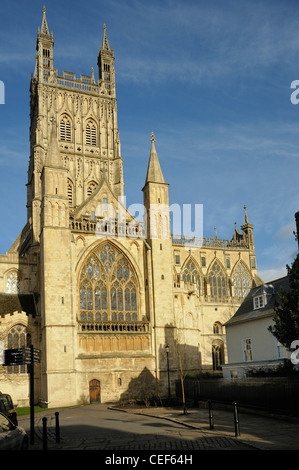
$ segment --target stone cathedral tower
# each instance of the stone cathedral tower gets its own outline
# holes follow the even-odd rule
[[[0,257],[0,347],[15,348],[32,344],[41,351],[41,362],[36,365],[35,402],[49,407],[94,401],[107,401],[167,394],[169,376],[172,390],[178,375],[178,355],[186,371],[194,373],[204,370],[218,371],[226,360],[226,346],[224,324],[234,313],[251,287],[261,282],[257,274],[253,233],[246,210],[241,232],[235,227],[231,240],[211,239],[197,240],[171,234],[169,188],[164,179],[152,133],[147,172],[144,164],[145,182],[139,182],[143,189],[145,214],[143,222],[136,220],[124,205],[123,161],[121,157],[117,118],[116,81],[114,51],[109,44],[105,25],[97,59],[97,74],[92,67],[90,76],[67,72],[59,73],[54,64],[54,38],[49,29],[44,8],[41,27],[37,34],[35,70],[31,78],[30,93],[30,149],[27,190],[27,223],[8,252]],[[28,402],[28,377],[25,367],[18,365],[5,367],[0,364],[0,380],[17,404]]]

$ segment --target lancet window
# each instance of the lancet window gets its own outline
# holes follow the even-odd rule
[[[95,123],[91,120],[89,120],[86,125],[86,145],[96,146],[97,144],[97,132]]]
[[[69,178],[67,181],[67,185],[68,201],[70,206],[74,205],[73,204],[73,184],[71,180]]]
[[[130,321],[138,321],[138,291],[137,280],[135,272],[123,253],[113,246],[109,244],[105,244],[93,252],[87,259],[81,271],[80,280],[80,321],[92,322],[115,321],[121,322]]]
[[[70,118],[66,115],[65,114],[62,118],[61,117],[59,130],[60,134],[60,140],[62,141],[71,142],[72,138],[71,126],[71,122]]]

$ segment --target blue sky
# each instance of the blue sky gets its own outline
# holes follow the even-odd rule
[[[291,264],[298,250],[293,233],[295,226],[294,214],[299,210],[299,106],[291,103],[291,82],[299,79],[299,2],[288,0],[257,1],[203,0],[139,0],[37,1],[13,1],[1,3],[0,32],[0,79],[5,85],[5,104],[0,106],[0,190],[1,212],[0,253],[5,254],[26,222],[26,186],[29,151],[29,87],[31,75],[34,71],[36,37],[42,18],[42,6],[46,5],[48,26],[54,33],[54,65],[60,75],[63,70],[90,76],[92,66],[97,71],[97,58],[105,22],[110,45],[115,51],[118,110],[118,122],[124,166],[126,205],[143,202],[142,193],[150,149],[150,133],[155,132],[156,147],[165,180],[169,185],[171,204],[203,204],[204,237],[214,237],[214,225],[219,238],[231,239],[236,221],[239,229],[244,220],[244,205],[246,203],[249,221],[253,223],[258,270],[265,282],[286,274],[285,264]]]

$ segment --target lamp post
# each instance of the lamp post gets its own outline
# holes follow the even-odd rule
[[[170,394],[170,384],[169,367],[169,349],[170,349],[168,345],[166,345],[165,348],[167,360],[167,367],[168,383],[168,399],[170,400],[171,395]]]

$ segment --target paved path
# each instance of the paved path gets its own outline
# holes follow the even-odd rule
[[[236,437],[235,432],[234,419],[232,410],[213,410],[214,430],[210,429],[208,410],[204,408],[189,409],[185,415],[181,409],[156,407],[150,408],[133,408],[119,409],[106,405],[91,405],[87,406],[49,410],[35,415],[37,437],[31,450],[42,450],[42,418],[47,416],[48,450],[74,450],[131,451],[168,451],[227,450],[299,450],[299,422],[244,413],[239,411],[238,415],[239,421],[240,435]],[[60,443],[55,443],[55,411],[59,412],[60,433],[61,439]],[[20,424],[28,431],[29,417],[20,419]]]

